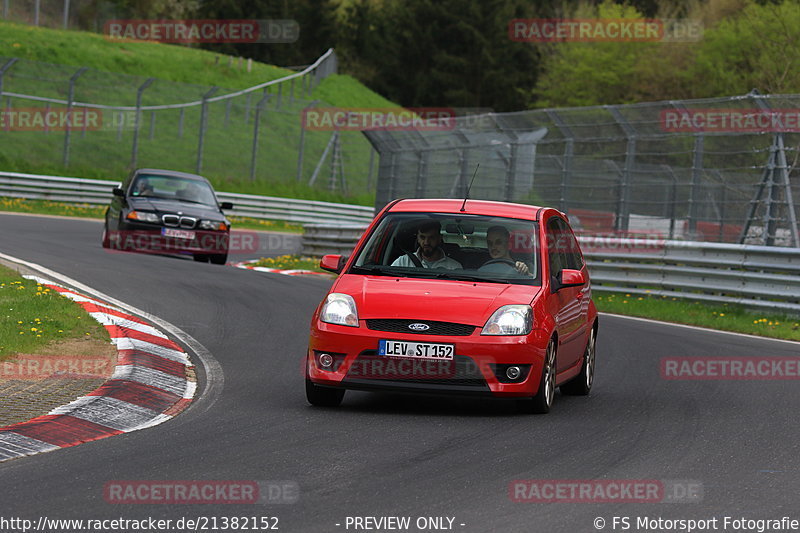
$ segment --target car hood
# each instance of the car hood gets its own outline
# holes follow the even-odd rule
[[[214,207],[205,205],[179,201],[170,199],[165,199],[141,197],[127,199],[131,209],[153,211],[160,213],[177,213],[198,218],[202,218],[216,220],[223,220],[223,215]]]
[[[482,326],[496,309],[506,304],[529,304],[542,287],[537,286],[497,283],[376,276],[344,274],[337,281],[334,291],[351,295],[356,303],[360,319],[387,318],[440,321]]]

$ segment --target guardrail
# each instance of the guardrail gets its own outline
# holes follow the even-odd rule
[[[683,241],[671,241],[649,238],[636,239],[610,238],[584,235],[579,236],[595,290],[620,291],[718,303],[740,304],[750,308],[800,314],[800,248],[790,248]],[[316,257],[329,253],[350,254],[366,226],[337,227],[322,225],[307,226],[302,239],[302,253]]]
[[[375,211],[370,207],[305,200],[222,192],[217,192],[217,196],[220,201],[231,201],[234,205],[234,209],[226,211],[228,215],[302,223],[322,223],[338,224],[342,222],[365,224],[372,220]],[[119,185],[119,181],[100,180],[6,172],[0,172],[0,197],[10,197],[105,206],[110,203],[112,187]]]

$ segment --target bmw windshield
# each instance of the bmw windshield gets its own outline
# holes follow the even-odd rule
[[[360,251],[349,273],[486,282],[537,285],[541,284],[538,245],[538,226],[534,221],[511,218],[465,214],[389,213],[382,219]]]

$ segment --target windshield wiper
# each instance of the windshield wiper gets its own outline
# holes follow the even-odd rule
[[[449,279],[465,281],[470,281],[489,282],[509,284],[511,283],[509,279],[495,278],[491,278],[480,276],[475,276],[466,274],[462,274],[446,272],[442,272],[435,277],[438,279]]]
[[[404,277],[427,278],[435,278],[437,273],[426,269],[411,270],[401,267],[364,266],[354,266],[352,269],[359,272],[381,275]]]

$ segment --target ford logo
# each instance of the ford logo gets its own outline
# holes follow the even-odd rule
[[[415,331],[426,331],[430,329],[430,325],[423,323],[413,323],[408,325],[408,329]]]

